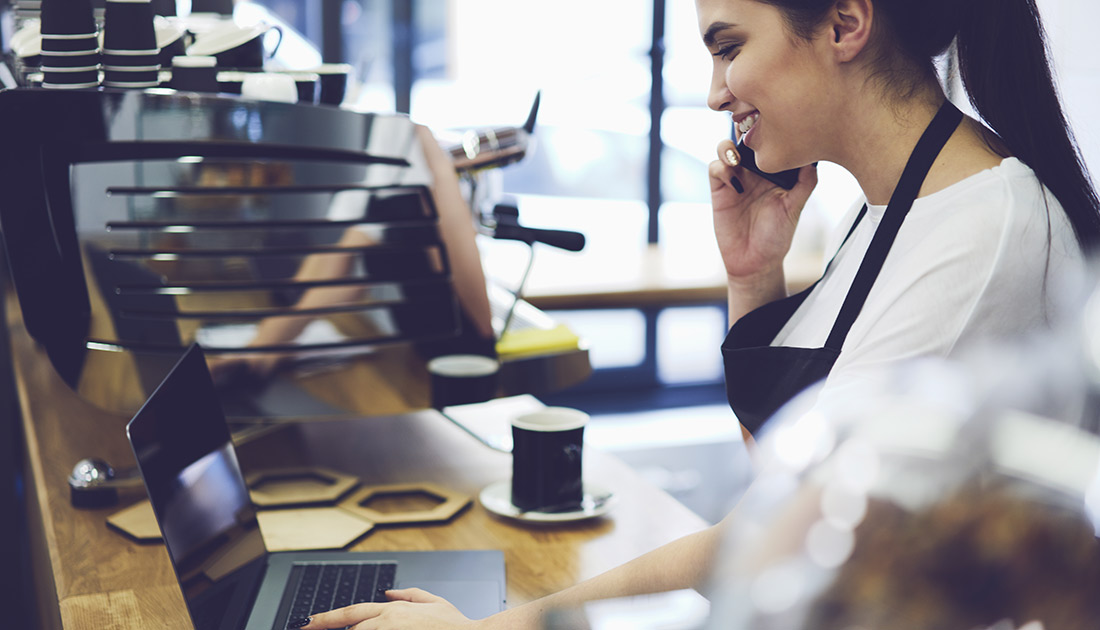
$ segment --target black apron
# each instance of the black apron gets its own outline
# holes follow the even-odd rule
[[[824,347],[815,349],[769,345],[817,284],[793,296],[767,304],[743,316],[731,329],[722,345],[727,395],[731,407],[741,423],[751,432],[756,432],[771,415],[800,392],[826,377],[835,363],[848,333],[859,314],[881,269],[903,221],[915,200],[932,164],[962,119],[962,113],[949,101],[945,101],[913,150],[849,290]],[[868,209],[864,206],[845,239],[849,238]]]

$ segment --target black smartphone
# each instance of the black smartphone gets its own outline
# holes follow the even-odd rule
[[[756,164],[754,151],[741,142],[737,143],[737,150],[740,156],[740,166],[748,169],[780,187],[789,190],[794,187],[798,180],[799,173],[799,169],[793,169],[784,171],[777,173],[770,173],[762,171]]]

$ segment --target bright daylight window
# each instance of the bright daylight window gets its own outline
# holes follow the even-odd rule
[[[676,279],[721,281],[721,266],[711,230],[707,171],[717,141],[730,133],[729,116],[706,109],[712,62],[699,37],[693,0],[561,0],[549,4],[501,0],[343,0],[340,9],[320,18],[340,21],[339,60],[354,64],[360,84],[358,106],[388,112],[407,102],[411,118],[438,130],[522,124],[536,92],[542,91],[535,145],[524,160],[487,177],[491,191],[510,194],[518,203],[522,222],[530,226],[581,231],[589,238],[583,261],[577,255],[540,245],[528,285],[546,291],[613,289],[639,276],[646,244],[653,239],[666,251],[666,272]],[[615,310],[589,318],[568,314],[574,324],[587,328],[596,368],[646,362],[650,383],[719,382],[722,374],[709,350],[727,329],[721,305],[682,308],[660,318],[654,357],[637,356],[637,311]],[[837,220],[857,194],[848,175],[823,164],[822,181],[807,209],[808,226],[796,240],[819,256],[823,232]],[[527,255],[516,243],[485,240],[480,242],[487,274],[511,289],[517,283]],[[302,0],[262,0],[264,5],[316,41],[326,29],[318,25],[318,3]],[[658,177],[650,178],[652,112],[659,112],[660,156]],[[652,50],[660,51],[663,65],[660,98],[653,100]],[[605,334],[617,320],[628,335]],[[664,34],[655,48],[654,34]]]

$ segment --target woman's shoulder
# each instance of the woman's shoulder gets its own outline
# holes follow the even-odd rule
[[[960,202],[964,200],[970,202],[987,200],[991,203],[977,205],[1003,205],[1004,201],[1026,202],[1032,197],[1040,195],[1042,186],[1032,169],[1015,157],[1007,157],[995,166],[983,170],[938,191],[915,200],[914,207],[960,207]]]
[[[1052,249],[1072,258],[1080,256],[1073,230],[1057,198],[1044,187],[1033,170],[1017,158],[1011,157],[990,168],[978,172],[934,193],[917,198],[904,222],[899,237],[901,249],[915,248],[926,251],[930,248],[957,253],[965,251],[968,257],[981,256],[983,251],[992,256],[1007,247],[1020,248],[1026,252]],[[853,223],[865,200],[861,199],[849,211],[833,232],[830,244],[837,246]],[[860,229],[874,231],[876,221],[866,221]],[[870,215],[880,214],[885,208],[871,206]]]
[[[1056,259],[1079,259],[1081,254],[1073,229],[1058,199],[1040,181],[1032,169],[1016,158],[1005,158],[999,165],[979,172],[947,188],[917,200],[905,222],[915,240],[924,240],[924,248],[931,244],[962,259],[988,258],[1001,261],[1025,259],[1046,260],[1049,254]]]
[[[916,200],[911,213],[916,220],[955,221],[981,221],[991,228],[996,224],[1024,228],[1040,218],[1045,226],[1049,214],[1051,229],[1060,229],[1064,212],[1056,197],[1044,187],[1032,169],[1015,157],[1002,159],[1000,164],[970,176],[944,189]]]
[[[1005,158],[998,164],[915,200],[903,224],[903,233],[919,231],[952,232],[965,239],[968,226],[984,225],[986,234],[1021,223],[1026,223],[1038,217],[1045,218],[1048,205],[1052,214],[1064,214],[1055,197],[1045,190],[1032,170],[1016,158]],[[842,235],[847,232],[866,203],[866,197],[862,197],[851,206],[837,226],[835,232]],[[870,220],[862,229],[874,231],[887,207],[881,206],[867,206]]]

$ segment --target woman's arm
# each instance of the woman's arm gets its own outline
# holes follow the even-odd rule
[[[667,544],[604,573],[559,592],[507,611],[490,619],[486,628],[540,628],[543,617],[550,611],[577,608],[590,601],[700,587],[710,572],[712,562],[721,540],[722,525],[715,525]]]
[[[364,627],[386,630],[437,630],[466,627],[482,630],[517,630],[541,628],[543,617],[552,610],[575,609],[589,601],[698,587],[709,573],[720,543],[723,527],[721,523],[672,542],[595,577],[559,592],[478,621],[468,620],[445,600],[418,589],[408,589],[388,592],[391,602],[359,604],[313,616],[312,621],[304,629],[340,628],[370,620]]]

